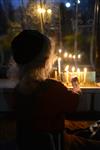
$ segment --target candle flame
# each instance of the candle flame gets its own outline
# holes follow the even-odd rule
[[[72,54],[69,54],[69,58],[72,58]]]
[[[73,55],[73,59],[77,58],[75,57],[77,56]]]
[[[84,68],[84,72],[87,72],[87,68]]]
[[[73,73],[75,71],[75,67],[73,65],[72,70]]]
[[[65,68],[65,71],[68,71],[69,67],[69,66],[68,64]]]
[[[62,51],[62,49],[57,50],[59,51],[60,54]]]
[[[78,59],[82,58],[81,57],[80,53],[79,55],[78,53]]]
[[[79,73],[80,72],[80,68],[77,68],[77,72]]]
[[[66,51],[64,54],[65,59],[68,55],[68,53]]]

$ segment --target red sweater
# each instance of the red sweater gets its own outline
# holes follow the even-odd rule
[[[54,80],[48,79],[47,80],[40,82],[39,85],[34,92],[30,94],[27,94],[21,93],[17,88],[16,92],[17,110],[17,122],[18,127],[21,127],[25,129],[26,130],[30,128],[31,128],[33,132],[42,131],[55,131],[62,130],[64,127],[64,115],[66,112],[70,113],[75,111],[77,107],[78,103],[79,97],[77,94],[73,93],[66,88],[62,83]]]

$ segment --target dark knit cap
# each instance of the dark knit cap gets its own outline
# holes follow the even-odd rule
[[[44,35],[38,31],[36,30],[24,30],[18,34],[13,40],[11,44],[12,51],[15,62],[19,64],[26,64],[30,62],[34,59],[43,51],[45,52],[43,53],[48,53],[48,50],[49,52],[51,48],[51,44],[49,39]]]

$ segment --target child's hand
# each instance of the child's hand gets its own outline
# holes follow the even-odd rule
[[[74,77],[74,79],[73,77],[71,81],[73,89],[71,90],[75,93],[78,93],[78,95],[81,91],[79,84],[79,82],[77,77]]]

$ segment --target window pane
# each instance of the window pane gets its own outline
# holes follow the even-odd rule
[[[0,65],[3,65],[3,70],[1,74],[5,76],[5,70],[7,69],[6,66],[8,65],[11,54],[10,43],[14,36],[19,32],[24,29],[36,29],[51,37],[54,37],[56,42],[56,51],[58,51],[58,49],[62,49],[63,52],[67,52],[72,54],[73,56],[77,55],[81,55],[81,57],[80,61],[76,61],[77,66],[78,65],[87,65],[91,66],[92,69],[96,69],[97,65],[96,66],[97,59],[99,62],[100,54],[98,48],[99,43],[98,39],[100,38],[100,30],[99,23],[100,25],[99,10],[100,2],[97,0],[8,0],[1,0],[0,3]],[[71,62],[67,60],[67,63],[72,63],[72,60]]]

